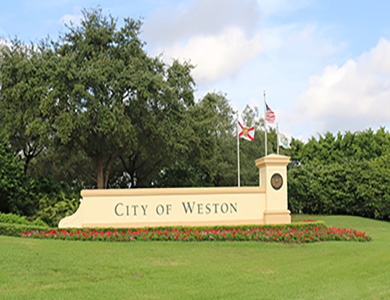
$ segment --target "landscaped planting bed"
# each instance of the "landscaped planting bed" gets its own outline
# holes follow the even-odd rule
[[[371,241],[372,237],[363,232],[350,229],[323,226],[298,229],[294,227],[262,227],[254,226],[249,228],[245,228],[235,227],[199,229],[195,228],[158,228],[128,229],[111,229],[107,230],[99,229],[79,229],[75,230],[57,229],[53,229],[46,231],[33,230],[29,231],[24,231],[21,236],[27,238],[49,239],[70,240],[95,241],[129,242],[144,241],[206,241],[249,241],[270,242],[293,243],[308,243],[324,241]]]

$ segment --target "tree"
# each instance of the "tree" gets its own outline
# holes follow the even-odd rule
[[[3,137],[9,141],[16,153],[20,153],[24,160],[24,172],[26,173],[30,162],[34,157],[38,156],[47,144],[49,137],[49,123],[44,117],[39,107],[41,102],[48,94],[48,80],[47,63],[52,55],[51,51],[43,41],[39,46],[31,45],[24,45],[18,40],[13,40],[11,46],[3,46],[0,52],[0,133]]]
[[[194,82],[190,74],[192,66],[186,63],[182,64],[175,60],[172,65],[167,70],[164,91],[160,98],[155,97],[151,100],[147,99],[142,99],[143,103],[139,109],[136,118],[132,119],[136,138],[140,142],[134,145],[120,156],[121,162],[127,176],[129,178],[131,187],[147,187],[153,185],[156,178],[162,169],[170,166],[176,161],[176,157],[184,148],[188,149],[189,146],[187,137],[188,131],[188,109],[194,105],[193,92]]]
[[[189,107],[185,115],[174,130],[174,135],[180,136],[180,143],[175,145],[175,160],[173,165],[165,167],[160,174],[160,178],[154,183],[158,186],[168,187],[187,186],[211,186],[232,185],[236,180],[236,173],[230,168],[234,162],[235,145],[234,132],[234,113],[225,96],[219,93],[209,93],[193,106]]]
[[[145,136],[136,133],[140,131],[155,132],[161,114],[157,117],[156,111],[163,111],[168,108],[170,90],[166,83],[165,65],[157,58],[149,58],[143,49],[144,44],[139,38],[141,22],[126,18],[122,27],[118,29],[116,21],[112,16],[108,17],[102,15],[101,9],[83,10],[84,19],[78,27],[71,26],[68,33],[61,37],[60,42],[54,44],[55,56],[50,62],[51,68],[51,84],[48,96],[40,105],[49,120],[53,122],[53,129],[63,144],[77,143],[92,161],[96,172],[97,188],[104,188],[108,186],[110,172],[117,158],[127,153],[134,154],[141,147]],[[157,118],[149,123],[153,118]]]
[[[236,130],[234,111],[228,102],[226,96],[220,93],[208,93],[197,105],[192,113],[194,122],[195,133],[194,142],[195,146],[189,158],[205,176],[212,186],[225,186],[234,185],[237,177],[236,174],[237,165],[235,156],[236,150],[235,136]]]

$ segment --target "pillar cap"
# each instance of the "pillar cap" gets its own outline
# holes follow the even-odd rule
[[[267,165],[272,165],[287,166],[290,161],[290,157],[281,155],[273,154],[271,154],[269,155],[256,160],[255,162],[257,167],[260,168],[261,168]]]

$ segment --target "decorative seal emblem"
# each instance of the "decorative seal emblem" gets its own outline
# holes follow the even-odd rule
[[[249,128],[243,128],[243,133],[246,138],[249,134],[248,129]]]
[[[278,173],[275,173],[271,178],[271,185],[275,190],[279,190],[282,186],[283,184],[283,180],[282,176]]]

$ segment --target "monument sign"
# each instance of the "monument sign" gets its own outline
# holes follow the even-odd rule
[[[289,157],[271,154],[256,161],[256,165],[259,169],[260,187],[226,187],[204,188],[166,188],[132,189],[84,190],[80,193],[82,197],[81,203],[76,213],[61,220],[59,224],[59,228],[106,227],[142,227],[186,225],[190,226],[205,225],[232,225],[255,224],[286,224],[291,222],[290,212],[287,208],[287,176],[286,167],[289,162]]]

